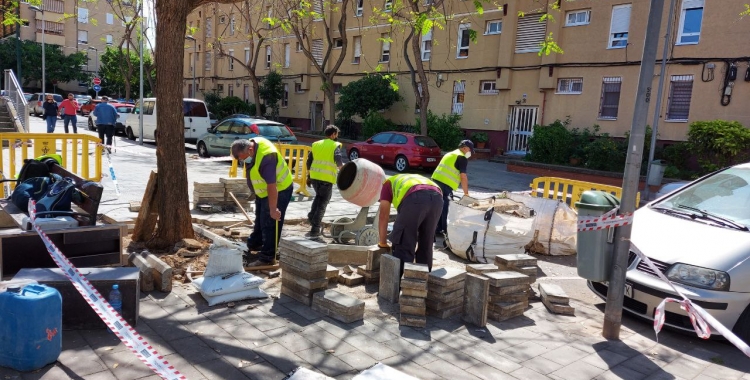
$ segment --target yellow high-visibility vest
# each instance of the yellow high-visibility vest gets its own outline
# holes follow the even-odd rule
[[[313,179],[330,183],[336,183],[338,171],[338,167],[335,161],[334,155],[336,149],[342,147],[341,143],[328,139],[313,142],[312,149],[313,161],[310,170],[310,178]]]
[[[284,158],[270,141],[264,138],[256,137],[252,139],[256,144],[256,158],[254,164],[250,170],[249,177],[255,193],[258,198],[266,198],[268,195],[267,184],[260,175],[259,168],[263,159],[266,155],[273,154],[277,155],[276,176],[277,191],[283,191],[293,185],[293,178]]]
[[[438,186],[432,181],[420,175],[410,174],[398,174],[390,177],[386,180],[391,182],[393,197],[392,206],[397,209],[411,187],[418,185],[430,185],[435,187],[437,192],[439,190]]]
[[[458,169],[456,169],[455,164],[458,158],[464,156],[464,154],[459,148],[446,154],[441,160],[439,164],[432,174],[431,179],[442,183],[448,186],[453,190],[457,190],[460,183],[460,173]]]

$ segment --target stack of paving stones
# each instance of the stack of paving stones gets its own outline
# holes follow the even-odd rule
[[[502,271],[514,271],[529,276],[531,285],[536,282],[538,270],[537,259],[534,257],[527,254],[506,254],[504,255],[499,255],[495,256],[495,265]],[[528,293],[528,299],[539,300],[530,284],[529,286]]]
[[[221,204],[224,200],[224,184],[220,183],[216,183],[194,182],[193,201],[194,204]]]
[[[441,268],[431,272],[428,277],[427,310],[428,315],[444,319],[461,314],[463,310],[463,302],[465,291],[465,284],[466,272],[459,269],[451,268]]]
[[[357,273],[357,268],[350,265],[346,265],[348,266],[343,267],[341,271],[338,276],[338,282],[345,285],[350,286],[350,287],[359,285],[364,283],[364,277]]]
[[[363,319],[365,306],[364,302],[360,300],[333,290],[326,290],[326,291],[315,293],[313,297],[312,309],[344,323],[351,323]]]
[[[376,245],[374,245],[368,248],[366,264],[357,267],[357,273],[364,277],[364,281],[366,284],[379,283],[380,279],[380,259],[381,255],[388,252],[388,250],[381,248]]]
[[[281,239],[279,244],[280,256],[280,266],[282,270],[281,279],[281,293],[290,297],[308,306],[312,304],[312,297],[317,292],[325,291],[328,285],[327,270],[327,262],[328,258],[326,245],[321,243],[305,239],[301,237],[287,237]]]
[[[415,327],[426,327],[426,299],[428,291],[428,284],[429,270],[427,264],[404,263],[404,269],[403,276],[401,280],[401,292],[399,297],[400,313],[400,325]]]
[[[561,287],[555,284],[541,283],[538,286],[542,302],[550,311],[556,314],[571,315],[575,315],[575,309],[569,305],[569,297]]]
[[[485,273],[484,277],[489,278],[489,305],[488,318],[497,321],[502,321],[522,315],[529,305],[528,292],[531,282],[531,278],[524,274],[518,272],[508,271],[493,272]]]
[[[249,198],[251,194],[250,190],[247,184],[247,180],[244,178],[221,178],[220,181],[224,186],[224,190],[223,194],[224,198],[222,205],[231,206],[235,204],[229,193],[231,192],[235,197],[243,208],[247,211],[252,208],[252,204]]]

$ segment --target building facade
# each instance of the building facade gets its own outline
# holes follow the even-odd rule
[[[510,0],[501,7],[487,6],[480,16],[471,1],[445,0],[442,6],[451,17],[444,24],[419,37],[421,41],[420,57],[413,57],[410,45],[407,50],[411,61],[420,60],[427,71],[432,113],[462,113],[461,125],[467,132],[486,131],[490,137],[489,148],[523,154],[534,126],[570,118],[572,127],[583,128],[599,125],[600,131],[623,138],[631,126],[650,0],[568,0],[559,2],[560,10],[549,10],[551,16],[540,22],[539,1]],[[750,32],[750,21],[738,15],[744,10],[744,0],[713,2],[702,0],[676,0],[662,102],[659,112],[659,139],[665,141],[685,141],[690,121],[719,119],[736,120],[750,127],[750,110],[746,100],[750,94],[749,43],[741,38]],[[329,25],[336,25],[342,12],[347,12],[346,56],[335,80],[336,88],[377,69],[397,75],[403,100],[384,112],[384,116],[399,124],[414,124],[418,115],[403,46],[408,29],[379,22],[392,4],[389,0],[352,0],[346,10],[335,3],[317,6]],[[193,49],[197,49],[196,75],[198,92],[218,91],[222,97],[232,95],[253,101],[246,69],[213,50],[219,40],[225,54],[248,57],[248,29],[242,6],[209,4],[193,12],[187,20],[197,35],[196,46],[186,45],[185,74],[185,95],[191,91]],[[262,76],[275,69],[283,74],[287,91],[280,113],[282,120],[291,119],[295,128],[320,130],[329,119],[318,73],[298,47],[298,40],[280,27],[265,34],[256,73]],[[307,38],[321,60],[329,44],[322,21],[308,23]],[[278,6],[286,1],[257,1],[261,14],[289,14]],[[564,52],[540,55],[540,46],[550,35]],[[649,125],[653,116],[659,78],[658,65],[650,94]],[[668,1],[666,1],[658,50],[660,58],[668,23]],[[337,32],[332,32],[333,56],[344,53]]]

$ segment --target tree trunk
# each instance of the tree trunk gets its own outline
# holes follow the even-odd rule
[[[252,73],[250,77],[253,89],[253,97],[255,105],[255,116],[263,116],[261,110],[260,103],[261,101],[259,91],[260,93],[260,84],[258,78],[254,75]]]
[[[158,81],[160,86],[154,89],[159,102],[159,111],[157,115],[157,159],[158,179],[157,192],[159,224],[155,236],[148,246],[163,248],[171,246],[182,239],[194,237],[189,206],[188,184],[185,154],[183,109],[182,102],[182,69],[174,70],[175,64],[156,63]],[[191,9],[182,2],[183,1],[155,1],[155,11],[158,22],[156,28],[156,44],[159,48],[159,57],[184,57],[184,38],[187,16]]]
[[[417,34],[412,40],[412,52],[413,52],[417,75],[421,84],[421,96],[418,91],[416,93],[418,101],[420,105],[420,133],[423,135],[427,135],[428,131],[427,120],[427,116],[430,97],[428,81],[424,68],[423,62],[421,58],[421,38],[418,37],[422,34]]]
[[[329,111],[329,118],[328,125],[334,124],[335,120],[336,105],[335,102],[335,92],[334,88],[333,77],[328,77],[330,78],[326,78],[326,83],[324,84],[325,92],[324,90],[325,99],[328,103]],[[323,127],[321,130],[325,130],[325,126],[320,126]]]

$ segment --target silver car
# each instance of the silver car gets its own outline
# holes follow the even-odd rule
[[[747,342],[750,340],[750,162],[708,175],[661,198],[636,211],[633,222],[632,241],[680,291]],[[626,278],[624,309],[636,315],[653,321],[654,309],[667,297],[681,298],[631,251]],[[694,331],[688,315],[674,303],[667,303],[665,311],[665,324],[681,330]],[[608,289],[605,284],[589,282],[589,288],[604,299]]]

